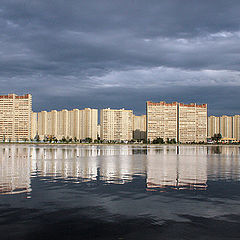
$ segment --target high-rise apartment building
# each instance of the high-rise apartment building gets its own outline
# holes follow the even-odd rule
[[[220,132],[222,136],[222,138],[233,138],[233,118],[232,116],[228,116],[224,115],[220,117]]]
[[[194,103],[190,104],[187,104],[179,103],[179,111],[178,124],[179,128],[178,137],[178,141],[183,143],[190,142],[202,142],[206,141],[207,135],[207,106],[206,104],[198,105]]]
[[[70,137],[69,124],[70,126],[69,121],[69,111],[65,109],[64,109],[58,112],[58,138],[66,137]]]
[[[100,116],[101,128],[101,139],[104,140],[112,140],[117,141],[128,140],[132,140],[133,136],[133,111],[131,110],[119,109],[113,109],[107,108],[109,109],[102,109],[101,112]]]
[[[158,137],[162,138],[166,141],[168,139],[174,139],[177,141],[178,137],[177,130],[178,104],[179,103],[173,102],[175,103],[167,103],[163,102],[155,103],[148,101],[147,104],[147,138],[151,141]]]
[[[82,118],[82,123],[84,123],[80,126],[83,126],[82,133],[82,138],[80,139],[90,138],[94,140],[97,139],[97,133],[98,115],[98,110],[96,109],[85,108],[84,110],[81,110]]]
[[[86,108],[82,110],[74,109],[70,111],[65,109],[60,111],[53,110],[50,112],[43,111],[38,113],[37,125],[37,129],[39,136],[41,140],[48,136],[56,137],[58,139],[62,139],[63,137],[68,138],[72,138],[83,139],[90,138],[93,140],[97,139],[97,131],[98,115],[98,111],[99,110],[95,109]]]
[[[195,104],[184,104],[180,103],[179,106],[179,142],[195,142],[196,140],[196,111]]]
[[[37,122],[37,131],[41,139],[43,139],[46,134],[47,136],[47,115],[48,115],[47,111],[42,111],[38,113]]]
[[[32,95],[28,94],[21,96],[14,94],[9,94],[7,95],[0,96],[0,140],[13,141],[21,140],[30,139],[31,135],[31,124],[32,102]]]
[[[209,138],[214,136],[214,134],[219,134],[220,132],[220,117],[213,116],[209,116],[211,117],[208,117],[208,136]]]
[[[228,116],[224,115],[219,117],[213,116],[208,117],[208,137],[213,137],[215,133],[216,134],[220,133],[223,139],[231,139],[235,140],[240,141],[240,115],[230,116]]]
[[[194,141],[199,142],[205,142],[207,137],[207,131],[208,117],[207,104],[199,104],[201,105],[196,104],[196,140]]]
[[[234,116],[233,117],[233,138],[234,138],[238,141],[240,141],[240,115],[236,115]]]
[[[139,116],[133,115],[133,139],[138,140],[146,140],[146,115],[143,115]]]
[[[172,103],[167,103],[163,102],[155,103],[148,101],[147,104],[147,139],[151,141],[157,138],[162,138],[166,141],[172,139],[176,141],[184,143],[189,142],[201,142],[206,141],[207,135],[207,104],[198,105],[194,103],[195,104],[186,104],[174,102]]]
[[[31,115],[31,139],[34,139],[38,133],[38,129],[37,118],[37,114],[36,112],[32,112]]]
[[[49,119],[51,119],[50,123],[49,123],[51,127],[50,130],[50,135],[58,137],[58,127],[59,129],[58,121],[58,111],[54,110],[53,110],[49,113],[48,114],[49,116],[50,114]]]

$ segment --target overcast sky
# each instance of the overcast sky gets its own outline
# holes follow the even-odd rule
[[[107,107],[133,109],[136,114],[145,113],[145,100],[160,101],[171,101],[207,103],[209,108],[209,114],[240,114],[240,0],[234,0],[127,0],[49,0],[1,0],[0,9],[0,94],[16,93],[20,94],[29,93],[33,94],[33,110],[38,111],[64,108],[68,109],[89,107],[96,108],[103,108]]]

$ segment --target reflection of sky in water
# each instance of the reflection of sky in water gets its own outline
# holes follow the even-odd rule
[[[239,146],[220,146],[216,147],[212,146],[182,146],[178,147],[174,146],[129,146],[125,145],[107,146],[52,146],[0,145],[0,194],[10,194],[26,192],[30,195],[31,190],[31,178],[39,177],[42,180],[53,182],[61,180],[66,180],[75,183],[93,182],[100,181],[104,184],[124,184],[133,181],[133,177],[140,176],[146,181],[144,189],[151,191],[166,191],[170,189],[207,190],[207,181],[211,180],[215,181],[224,180],[239,181],[240,166],[239,163]]]

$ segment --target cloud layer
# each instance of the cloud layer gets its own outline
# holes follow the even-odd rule
[[[33,94],[33,106],[35,111],[57,108],[88,107],[131,107],[138,113],[144,113],[146,100],[165,101],[175,100],[189,102],[205,102],[209,104],[210,113],[219,114],[227,113],[231,114],[240,113],[238,91],[240,87],[240,74],[239,70],[240,56],[240,4],[239,0],[198,1],[166,0],[160,1],[154,0],[149,2],[141,0],[124,1],[101,1],[95,0],[83,1],[72,0],[66,1],[61,0],[57,1],[50,0],[32,1],[2,0],[0,8],[0,26],[1,30],[0,45],[0,74],[1,94],[12,92],[19,94],[29,92]]]

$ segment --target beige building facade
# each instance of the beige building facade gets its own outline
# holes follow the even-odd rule
[[[220,133],[221,134],[223,139],[232,139],[238,141],[240,141],[240,115],[230,116],[224,115],[219,117],[213,116],[208,117],[208,137],[213,137],[215,133],[216,134]]]
[[[146,140],[146,115],[143,115],[139,116],[133,115],[133,139],[136,140]]]
[[[220,117],[220,132],[222,136],[222,138],[233,138],[233,118],[232,116],[228,116],[224,115]]]
[[[37,113],[38,117],[37,118],[37,131],[41,140],[45,138],[50,136],[55,137],[59,140],[63,138],[82,139],[90,138],[93,140],[97,139],[97,131],[98,115],[98,111],[99,110],[95,109],[86,108],[82,110],[76,109],[71,110],[71,111],[64,109],[60,111],[53,110],[50,112],[44,111]]]
[[[21,96],[14,94],[4,95],[0,96],[0,141],[20,141],[30,139],[31,135],[31,124],[32,102],[32,95],[28,94]]]
[[[108,108],[106,109],[102,109],[100,113],[101,136],[100,136],[102,140],[123,141],[127,140],[129,141],[133,139],[133,111],[131,110],[119,109],[112,109]]]
[[[238,141],[240,141],[240,115],[236,115],[234,116],[233,117],[233,138],[234,138]]]
[[[155,103],[148,101],[147,104],[147,138],[151,141],[153,141],[156,137],[162,138],[166,141],[168,139],[175,139],[177,142],[178,134],[177,124],[178,110],[178,103],[175,102],[171,103],[167,103],[163,102]]]
[[[38,125],[37,118],[37,114],[36,112],[32,112],[31,115],[31,139],[34,139],[38,133]]]
[[[172,103],[167,103],[163,102],[155,103],[148,101],[146,106],[147,116],[147,139],[151,142],[157,138],[163,138],[164,141],[175,139],[175,141],[183,143],[190,142],[202,142],[206,141],[207,135],[207,104],[198,105],[194,103],[195,104],[186,104],[174,102]]]
[[[183,143],[192,142],[205,142],[207,137],[207,106],[206,104],[198,105],[196,103],[188,104],[179,103],[179,109],[178,126],[179,130],[178,135],[178,141]]]
[[[220,132],[220,117],[215,116],[212,116],[208,117],[208,136],[209,138],[214,136],[214,134],[219,134]]]

